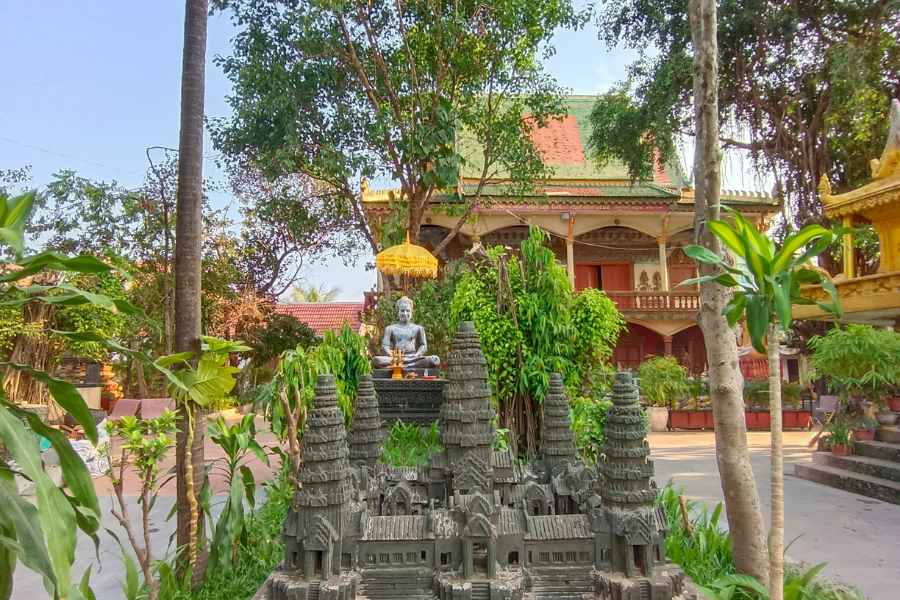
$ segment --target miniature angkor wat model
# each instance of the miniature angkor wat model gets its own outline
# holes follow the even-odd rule
[[[302,444],[304,464],[299,473],[300,487],[284,527],[285,559],[257,594],[257,600],[650,600],[695,599],[682,571],[664,559],[665,518],[654,505],[655,491],[636,388],[630,373],[617,374],[607,429],[608,440],[599,472],[578,459],[570,426],[568,404],[561,377],[553,373],[544,406],[540,459],[527,465],[516,461],[510,452],[493,450],[494,417],[485,359],[472,322],[461,324],[449,356],[448,375],[440,417],[443,449],[427,466],[400,468],[380,464],[377,448],[383,436],[378,426],[378,404],[369,378],[361,380],[349,445],[331,376],[320,376]]]

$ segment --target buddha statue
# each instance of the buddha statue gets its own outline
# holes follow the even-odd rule
[[[373,356],[373,365],[377,368],[384,368],[392,366],[394,359],[392,355],[396,355],[398,351],[402,356],[402,365],[404,369],[429,368],[437,368],[440,364],[440,359],[433,355],[426,355],[427,349],[427,343],[425,331],[423,327],[412,322],[413,305],[412,300],[404,296],[397,301],[398,322],[388,325],[385,329],[382,341],[382,349],[383,355]]]

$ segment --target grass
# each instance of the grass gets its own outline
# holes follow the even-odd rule
[[[398,421],[390,428],[383,450],[382,461],[386,464],[393,466],[419,466],[427,464],[432,455],[442,450],[438,422],[434,421],[429,427],[421,427],[413,423],[405,423]]]

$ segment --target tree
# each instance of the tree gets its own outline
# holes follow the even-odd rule
[[[818,303],[828,313],[841,317],[836,288],[826,273],[806,265],[807,261],[825,251],[832,242],[832,233],[816,223],[809,225],[797,233],[788,234],[780,249],[737,212],[733,212],[735,226],[716,220],[709,221],[708,227],[738,260],[732,267],[719,255],[702,246],[687,246],[685,254],[720,271],[689,281],[710,285],[719,285],[736,290],[723,312],[732,328],[745,318],[754,349],[768,355],[771,433],[771,525],[769,535],[769,599],[782,600],[784,568],[784,504],[780,341],[792,323],[792,304],[811,304],[816,303],[800,294],[800,285],[819,284],[829,293],[831,303]]]
[[[202,205],[203,130],[208,0],[186,0],[181,93],[181,116],[176,213],[175,280],[175,350],[180,353],[191,352],[197,357],[200,353],[201,313]],[[202,564],[198,564],[201,519],[199,510],[198,492],[203,482],[203,448],[204,428],[192,426],[201,421],[202,412],[195,403],[183,402],[179,405],[179,420],[176,451],[177,502],[177,543],[180,550],[180,565],[183,572],[193,571],[193,581],[198,583],[202,575]]]
[[[896,17],[896,3],[886,0],[787,2],[780,0],[751,0],[719,2],[718,18],[720,62],[730,67],[721,71],[717,84],[720,120],[725,126],[718,138],[725,147],[746,150],[759,170],[776,178],[777,191],[785,194],[793,220],[798,224],[823,219],[815,187],[823,173],[839,188],[852,188],[868,181],[871,144],[885,135],[890,98],[900,95],[900,21]],[[618,158],[625,161],[634,177],[647,174],[655,148],[663,162],[673,157],[675,136],[696,133],[691,119],[692,83],[689,75],[691,30],[687,17],[689,0],[606,0],[598,14],[601,36],[608,44],[624,44],[640,51],[640,58],[631,68],[630,84],[601,97],[594,114],[594,145],[601,159]]]
[[[411,241],[417,241],[425,210],[437,191],[456,190],[462,166],[479,172],[477,190],[456,207],[459,222],[436,251],[449,241],[481,201],[481,187],[487,179],[501,177],[521,186],[529,186],[547,172],[529,136],[531,129],[562,113],[561,90],[543,69],[539,58],[553,52],[548,43],[556,28],[578,26],[584,21],[569,0],[530,2],[503,0],[487,4],[421,0],[332,3],[320,0],[299,3],[250,0],[215,0],[214,7],[232,9],[234,22],[242,28],[235,40],[235,55],[219,62],[234,85],[231,120],[219,122],[214,136],[218,147],[230,156],[245,156],[270,176],[303,173],[333,194],[334,202],[349,208],[361,233],[377,253],[378,247],[361,206],[358,181],[362,178],[385,177],[399,183],[401,200],[408,205],[407,226]]]
[[[300,283],[293,288],[291,295],[292,302],[299,303],[318,303],[333,302],[341,292],[340,287],[330,287],[323,283],[318,286],[312,283],[306,284]]]
[[[258,293],[276,298],[298,281],[301,269],[311,261],[330,256],[340,256],[347,263],[355,257],[361,241],[359,233],[354,227],[354,219],[347,203],[342,201],[333,191],[317,184],[307,176],[290,174],[270,179],[247,162],[230,162],[229,177],[233,191],[241,203],[242,224],[239,236],[240,246],[238,269],[246,277],[245,286],[254,288]]]
[[[735,332],[728,324],[722,312],[729,300],[729,290],[712,282],[700,283],[700,301],[699,322],[705,342],[709,367],[709,386],[714,416],[717,460],[737,570],[754,577],[765,584],[769,575],[766,557],[765,532],[758,493],[753,475],[747,441],[742,389],[743,378],[740,371]],[[696,139],[694,159],[695,199],[695,222],[694,241],[715,256],[724,257],[723,247],[705,224],[719,218],[721,177],[718,135],[718,57],[716,4],[714,0],[690,0],[690,21],[693,49],[693,92]],[[709,275],[713,268],[705,264],[700,264],[700,275]]]

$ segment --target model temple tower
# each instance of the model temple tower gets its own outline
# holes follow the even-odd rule
[[[381,457],[384,437],[378,403],[371,375],[364,375],[359,382],[353,416],[353,423],[350,438],[350,461],[352,465],[364,464],[373,469]]]
[[[616,374],[612,397],[613,405],[607,413],[606,438],[599,467],[604,480],[601,487],[604,512],[610,529],[609,560],[611,575],[600,577],[601,589],[610,600],[668,600],[681,589],[684,573],[664,560],[666,518],[662,508],[655,504],[657,489],[652,480],[654,470],[647,441],[642,408],[639,403],[639,391],[631,373]]]
[[[491,404],[491,395],[485,358],[482,352],[478,335],[472,322],[463,322],[453,341],[449,357],[448,376],[449,382],[444,389],[444,403],[441,409],[441,439],[447,453],[446,458],[451,471],[451,488],[464,494],[477,491],[490,495],[493,489],[492,445],[494,436],[493,418],[495,414]]]
[[[569,418],[569,405],[561,376],[552,373],[543,411],[541,458],[530,463],[518,462],[509,450],[493,449],[493,412],[486,363],[474,325],[462,322],[452,344],[439,428],[444,448],[423,465],[386,465],[379,460],[382,438],[377,397],[367,376],[360,380],[352,433],[348,442],[332,376],[320,376],[301,446],[305,462],[298,473],[300,486],[284,527],[285,559],[255,596],[256,600],[697,600],[681,571],[664,560],[665,519],[654,503],[656,493],[637,390],[630,374],[618,373],[608,418],[606,451],[598,470],[578,457]]]

